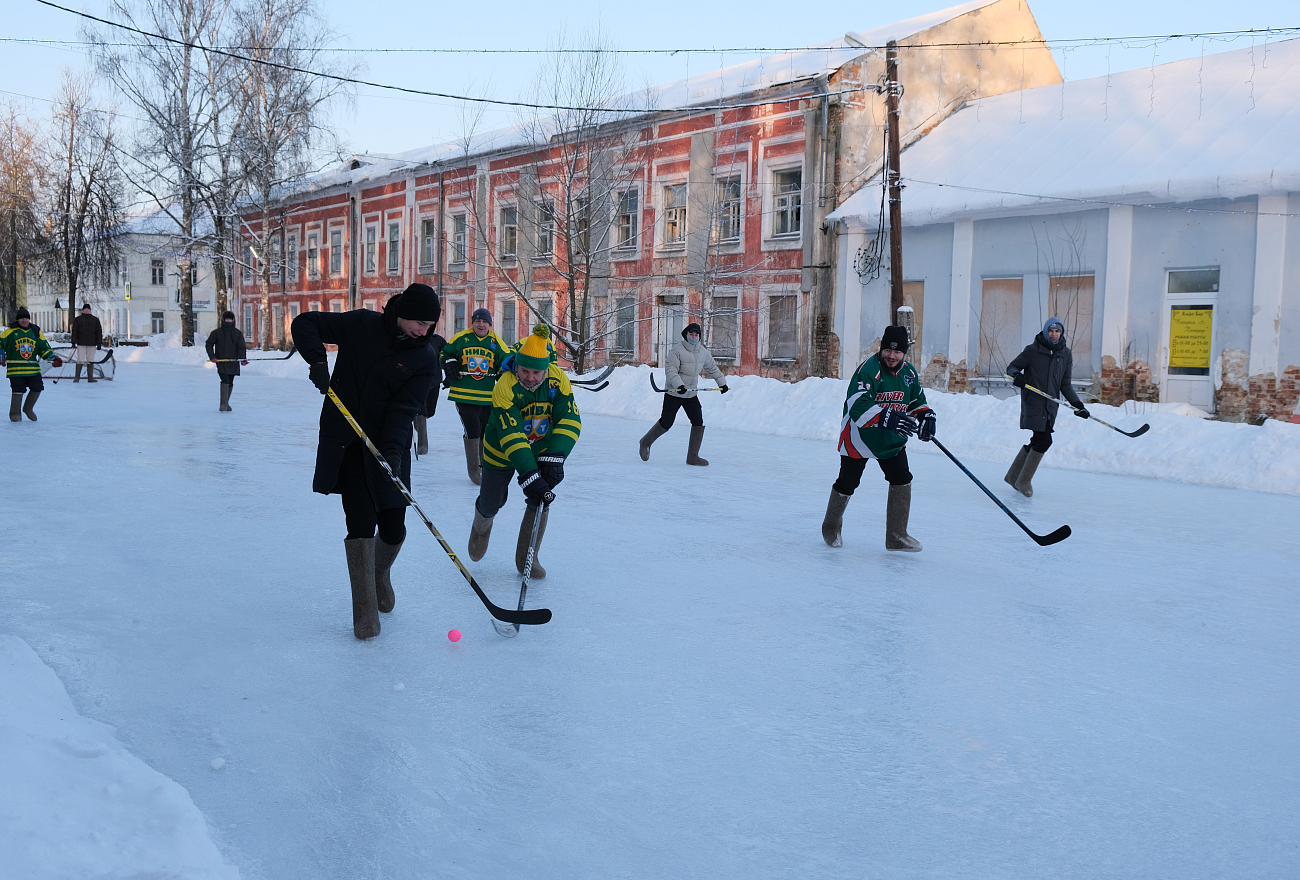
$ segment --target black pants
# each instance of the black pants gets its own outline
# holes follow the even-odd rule
[[[1043,454],[1050,448],[1053,442],[1050,424],[1048,430],[1044,431],[1034,431],[1028,445],[1033,450]]]
[[[227,374],[218,372],[220,383],[221,384],[233,386],[233,384],[237,374]]]
[[[25,391],[29,391],[38,392],[43,391],[44,386],[42,377],[38,375],[31,376],[9,377],[12,392],[16,394],[21,394]]]
[[[698,397],[680,398],[665,394],[659,425],[666,431],[672,427],[679,409],[684,409],[690,422],[694,426],[703,426],[702,411]]]
[[[375,537],[377,526],[379,539],[390,545],[402,544],[406,536],[406,529],[404,524],[405,506],[376,511],[365,476],[364,456],[370,454],[357,439],[349,445],[340,466],[335,489],[341,496],[348,533],[347,540]]]
[[[505,504],[508,498],[510,484],[515,475],[513,470],[505,471],[484,467],[480,470],[482,476],[479,495],[475,503],[476,510],[486,518],[493,518]],[[526,499],[526,506],[531,509],[538,508],[538,502]]]
[[[842,495],[851,496],[860,484],[868,459],[857,459],[846,456],[840,456],[840,471],[837,479],[833,486],[834,490]],[[911,484],[912,476],[908,467],[906,451],[905,448],[892,458],[876,460],[887,481],[891,486]]]
[[[491,412],[491,406],[466,403],[457,401],[456,407],[464,428],[464,438],[469,439],[477,439],[483,437]]]

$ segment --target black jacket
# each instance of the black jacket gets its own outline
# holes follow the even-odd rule
[[[206,340],[205,347],[209,359],[226,360],[217,364],[218,373],[224,375],[240,375],[240,360],[246,359],[246,341],[241,331],[235,327],[233,321],[228,324],[223,321],[222,325],[213,330]]]
[[[76,345],[93,345],[99,347],[102,343],[102,325],[98,318],[91,314],[82,314],[76,315],[71,324],[71,344]]]
[[[291,330],[296,350],[309,364],[326,361],[326,343],[339,346],[330,386],[383,454],[397,454],[401,460],[400,477],[410,485],[412,424],[414,417],[423,412],[428,391],[442,379],[437,351],[423,338],[410,338],[400,334],[395,321],[400,294],[389,301],[383,314],[364,309],[341,313],[305,312],[293,320]],[[336,491],[339,467],[348,446],[359,438],[328,397],[322,407],[313,490],[326,495]],[[364,455],[366,479],[376,510],[407,506],[404,498],[367,450]]]
[[[1083,404],[1070,383],[1072,376],[1072,352],[1066,345],[1064,336],[1055,344],[1050,343],[1041,332],[1009,365],[1006,372],[1014,378],[1023,371],[1027,385],[1031,385],[1054,398],[1063,395],[1075,408],[1082,408]],[[1036,431],[1051,431],[1059,408],[1058,403],[1026,390],[1021,390],[1021,428]]]

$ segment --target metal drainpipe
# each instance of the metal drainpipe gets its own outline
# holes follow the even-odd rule
[[[436,269],[436,289],[441,303],[443,297],[443,278],[445,207],[444,172],[441,168],[438,172],[438,199],[437,240],[436,244],[437,252],[435,261]]]
[[[355,191],[349,193],[349,227],[348,231],[349,247],[349,266],[348,270],[349,284],[349,301],[348,310],[354,310],[359,308],[358,298],[357,257],[358,236],[357,231],[357,197]]]

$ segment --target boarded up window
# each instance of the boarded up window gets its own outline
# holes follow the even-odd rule
[[[709,349],[716,359],[738,359],[739,345],[739,320],[738,297],[733,295],[715,295],[712,299],[713,306],[710,318],[710,326]]]
[[[1094,294],[1095,277],[1090,275],[1051,277],[1049,289],[1049,315],[1057,317],[1064,323],[1066,343],[1073,353],[1073,378],[1091,378]]]
[[[999,377],[1004,375],[1007,365],[1023,349],[1022,329],[1023,278],[1003,278],[999,279],[984,279],[979,324],[979,375],[986,377]]]
[[[767,359],[794,360],[797,354],[797,329],[796,298],[792,296],[773,296],[769,300]]]
[[[903,282],[903,304],[913,310],[912,322],[913,326],[909,328],[912,345],[908,353],[908,361],[918,366],[921,355],[921,344],[923,320],[924,282],[920,281]]]

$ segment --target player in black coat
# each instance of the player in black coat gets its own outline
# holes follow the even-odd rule
[[[233,390],[234,378],[240,374],[240,364],[247,365],[245,336],[235,325],[235,316],[233,311],[226,310],[223,315],[222,324],[211,332],[205,343],[206,351],[210,360],[217,361],[217,371],[220,383],[220,398],[219,411],[226,412],[232,411],[229,401]]]
[[[1044,325],[1043,331],[1011,362],[1006,371],[1017,388],[1022,389],[1028,384],[1054,398],[1063,395],[1074,408],[1074,415],[1084,418],[1091,417],[1072,387],[1072,352],[1066,344],[1063,322],[1052,316]],[[1030,442],[1021,448],[1004,480],[1027,497],[1033,494],[1031,480],[1043,456],[1051,445],[1053,429],[1060,404],[1038,394],[1021,390],[1020,428],[1033,431]]]
[[[428,393],[442,378],[437,352],[427,339],[440,314],[439,296],[427,285],[413,284],[388,302],[382,314],[365,309],[341,313],[305,312],[293,320],[293,345],[310,366],[310,378],[322,395],[331,387],[404,483],[410,486],[412,421],[424,410]],[[345,543],[353,596],[354,632],[359,639],[375,637],[381,630],[377,611],[391,612],[395,602],[389,572],[405,538],[405,500],[331,400],[323,402],[313,489],[319,494],[341,494],[348,532]],[[330,343],[339,347],[334,372],[330,375],[325,346]]]

